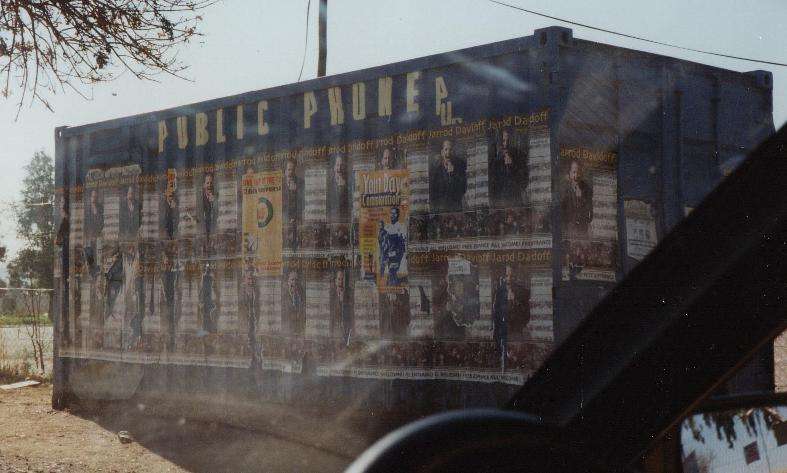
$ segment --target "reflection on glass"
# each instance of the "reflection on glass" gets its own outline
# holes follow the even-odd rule
[[[686,419],[681,426],[681,438],[683,469],[685,473],[760,472],[787,472],[787,406],[745,408],[698,414]]]

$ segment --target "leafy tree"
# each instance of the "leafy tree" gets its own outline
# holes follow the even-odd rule
[[[8,287],[8,285],[4,279],[0,278],[0,314],[8,314],[13,313],[14,307],[12,307],[13,298],[8,290],[4,289]]]
[[[16,301],[11,291],[7,290],[8,285],[4,279],[0,279],[0,314],[13,314],[16,308]]]
[[[26,243],[25,248],[19,251],[8,265],[9,281],[12,287],[23,286],[38,288],[53,288],[52,264],[54,256],[53,245],[54,228],[52,204],[54,197],[54,168],[52,158],[42,151],[35,153],[29,164],[25,166],[26,176],[23,181],[22,192],[22,202],[15,207],[17,222],[17,236]]]
[[[41,92],[69,88],[79,92],[80,85],[111,80],[115,77],[113,65],[130,71],[139,79],[150,79],[158,73],[179,74],[185,67],[176,59],[175,47],[197,35],[196,24],[201,18],[196,11],[210,4],[214,0],[2,0],[0,4],[0,79],[5,83],[0,90],[7,97],[13,86],[19,86],[23,92],[18,105],[23,105],[27,92],[49,107]],[[18,82],[12,85],[12,77]]]

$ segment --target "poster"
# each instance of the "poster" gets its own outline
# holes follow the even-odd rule
[[[156,239],[160,236],[159,225],[159,212],[160,208],[159,204],[161,197],[157,191],[153,186],[146,186],[142,195],[141,208],[141,226],[140,237],[143,239]]]
[[[331,328],[331,305],[325,302],[330,300],[330,282],[325,277],[306,282],[304,290],[305,318],[305,336],[307,339],[312,338],[326,338],[330,336]]]
[[[424,150],[412,149],[406,156],[406,167],[409,172],[409,182],[411,186],[411,208],[413,212],[424,213],[429,211],[429,177],[428,156]]]
[[[71,203],[71,332],[71,355],[132,362],[241,367],[295,374],[385,379],[435,379],[518,384],[531,376],[554,344],[552,250],[553,190],[564,184],[552,181],[551,141],[546,123],[548,110],[525,115],[499,117],[344,142],[336,136],[304,146],[259,151],[219,163],[172,160],[145,176],[134,166],[90,170],[82,193]],[[588,217],[584,227],[563,229],[564,241],[586,260],[572,258],[563,269],[581,279],[614,280],[616,265],[609,252],[598,255],[592,263],[579,249],[617,246],[615,157],[588,151],[566,151],[581,162]],[[561,157],[561,175],[572,174]]]
[[[327,192],[328,188],[327,179],[328,173],[325,168],[318,166],[313,166],[306,170],[304,179],[305,191],[304,216],[304,220],[311,223],[316,222],[327,222]]]
[[[364,278],[375,281],[378,291],[382,293],[389,292],[404,293],[407,283],[407,259],[409,204],[409,175],[406,169],[360,172],[356,184],[359,188],[360,212],[359,224],[361,264]]]
[[[197,236],[197,193],[193,186],[193,179],[184,179],[177,187],[178,221],[177,230],[177,236],[187,238]]]
[[[647,202],[639,200],[624,200],[624,206],[626,229],[626,252],[629,257],[639,261],[643,260],[646,255],[656,246],[657,240],[656,223],[652,205]]]
[[[380,295],[374,282],[362,279],[355,284],[354,298],[355,318],[354,328],[355,336],[362,339],[379,339],[381,335],[381,329],[379,315]]]
[[[549,133],[545,126],[540,126],[529,133],[527,145],[528,153],[528,174],[527,193],[528,201],[532,207],[531,214],[531,224],[534,234],[540,234],[542,239],[549,235],[549,242],[545,246],[552,247],[551,236],[550,213],[552,205],[552,164]]]
[[[119,239],[120,231],[120,197],[118,189],[108,189],[104,192],[103,213],[103,218],[102,233],[103,239],[110,241],[116,241]]]
[[[277,277],[271,277],[269,276],[260,278],[258,285],[260,305],[259,321],[257,327],[258,334],[279,334],[282,330],[282,323],[281,319],[282,309],[282,287],[281,280]]]
[[[237,205],[238,201],[238,186],[233,173],[228,173],[221,179],[218,195],[218,206],[217,229],[222,232],[232,232],[239,228],[239,222]]]
[[[590,280],[608,282],[615,282],[618,267],[617,186],[616,166],[617,162],[617,153],[601,150],[595,150],[579,147],[568,147],[560,149],[560,209],[564,256],[563,267],[563,280]]]
[[[219,304],[218,321],[216,325],[216,329],[218,333],[233,332],[238,332],[241,327],[238,293],[238,284],[236,268],[228,265],[220,271],[219,290]]]
[[[282,231],[282,174],[278,171],[271,172],[248,173],[243,176],[242,187],[243,198],[242,202],[243,254],[244,259],[252,259],[260,274],[268,276],[282,274],[282,252],[283,248]]]

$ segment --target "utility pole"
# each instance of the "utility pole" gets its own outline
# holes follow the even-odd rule
[[[320,0],[319,13],[319,48],[317,77],[324,77],[326,72],[327,42],[327,0]]]

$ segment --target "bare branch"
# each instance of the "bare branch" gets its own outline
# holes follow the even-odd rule
[[[163,73],[181,78],[186,66],[177,59],[177,48],[199,34],[196,27],[202,18],[196,13],[217,0],[3,0],[0,4],[0,92],[7,98],[15,87],[21,89],[19,108],[29,99],[31,104],[37,101],[51,109],[45,95],[69,88],[86,97],[80,89],[95,83],[114,80],[116,69],[128,71],[141,80],[155,80],[155,76]]]

